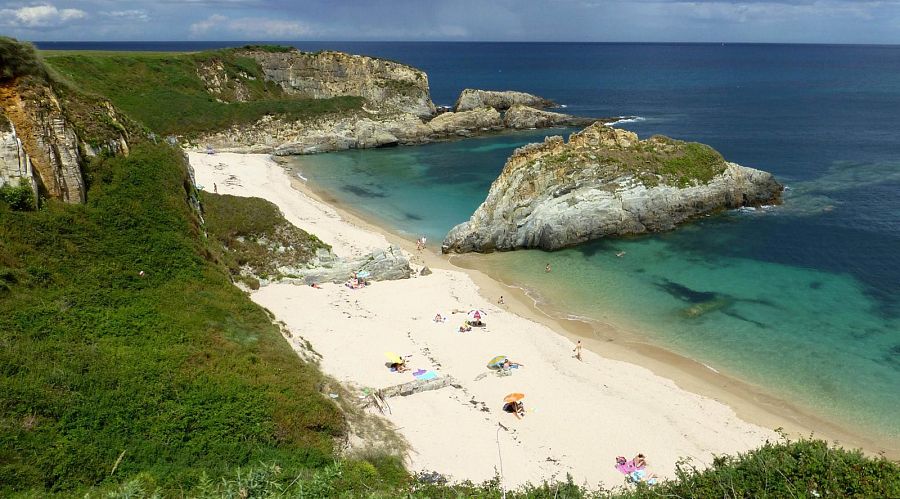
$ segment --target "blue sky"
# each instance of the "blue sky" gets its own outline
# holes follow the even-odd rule
[[[0,0],[0,33],[28,40],[407,40],[474,41],[651,41],[718,42],[900,43],[900,0],[419,0],[53,0],[19,1]]]

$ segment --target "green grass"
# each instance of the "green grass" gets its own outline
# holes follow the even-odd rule
[[[231,272],[236,279],[241,279],[253,289],[259,286],[257,278],[269,278],[277,276],[279,266],[304,267],[314,257],[317,250],[331,248],[316,237],[296,227],[284,218],[277,206],[270,202],[260,198],[213,194],[203,192],[201,197],[204,208],[204,217],[210,238],[217,243],[211,245],[218,258]]]
[[[338,408],[317,391],[323,378],[315,366],[300,361],[266,314],[230,283],[226,269],[214,264],[188,200],[190,186],[180,151],[163,146],[139,145],[126,157],[98,159],[89,166],[91,186],[86,206],[50,202],[39,212],[16,212],[0,203],[0,497],[18,491],[72,492],[141,475],[165,492],[198,485],[202,475],[220,477],[236,467],[277,461],[285,472],[295,475],[333,462],[333,439],[344,434],[346,425]],[[119,455],[123,459],[111,474]]]
[[[686,142],[657,135],[626,148],[612,147],[593,148],[581,150],[568,149],[543,159],[544,164],[553,168],[558,176],[565,177],[580,169],[585,165],[599,164],[605,177],[611,180],[624,175],[633,176],[649,187],[661,184],[683,187],[706,183],[725,170],[727,164],[721,154],[708,145],[692,142]]]
[[[306,119],[332,113],[341,113],[361,108],[364,100],[360,97],[346,96],[327,99],[294,98],[284,93],[278,85],[263,80],[261,69],[254,59],[241,55],[240,51],[231,49],[197,53],[107,53],[103,52],[65,53],[46,53],[45,60],[52,68],[75,87],[83,91],[103,96],[127,114],[159,134],[173,134],[191,137],[226,129],[231,126],[250,124],[267,115],[279,115],[291,120]],[[220,95],[210,94],[197,71],[214,62],[221,62],[229,79]],[[247,102],[236,102],[237,95],[246,95]]]

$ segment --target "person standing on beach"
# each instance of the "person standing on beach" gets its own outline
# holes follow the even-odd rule
[[[214,193],[217,194],[218,194],[218,191],[217,186],[214,182]]]
[[[574,355],[577,360],[582,361],[582,356],[581,358],[582,350],[582,344],[581,340],[578,340],[575,347],[573,351]]]

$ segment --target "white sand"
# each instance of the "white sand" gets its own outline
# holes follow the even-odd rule
[[[271,311],[298,336],[307,339],[322,356],[322,370],[338,379],[359,386],[380,388],[413,380],[411,373],[391,373],[385,366],[385,350],[412,355],[410,366],[453,376],[462,386],[388,399],[392,412],[388,418],[411,445],[410,469],[435,470],[458,479],[484,480],[493,477],[502,457],[504,485],[510,486],[573,475],[576,482],[610,487],[623,483],[623,476],[613,468],[616,455],[647,454],[651,472],[671,477],[678,458],[689,457],[697,464],[710,464],[713,455],[744,451],[778,438],[773,432],[740,420],[729,406],[682,390],[671,381],[634,364],[606,359],[585,349],[582,363],[572,357],[573,343],[545,326],[497,308],[482,297],[469,275],[462,271],[435,269],[432,275],[400,281],[379,282],[359,291],[328,284],[322,289],[274,283],[251,294],[253,300]],[[358,254],[387,244],[385,237],[346,222],[333,209],[292,188],[282,168],[263,155],[190,154],[199,185],[210,192],[215,181],[220,193],[267,198],[279,206],[289,220],[334,246],[339,255]],[[487,311],[487,328],[465,333],[456,332],[464,314],[450,314],[453,309],[481,308]],[[502,353],[526,365],[509,376],[485,375],[487,360]],[[527,415],[522,421],[501,411],[502,399],[509,392],[524,392]],[[431,319],[437,313],[449,314],[452,320],[437,325]]]

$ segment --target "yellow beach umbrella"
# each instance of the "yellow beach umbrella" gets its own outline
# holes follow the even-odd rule
[[[403,362],[402,358],[397,354],[393,352],[385,352],[384,354],[385,356],[390,362],[399,364]]]
[[[506,360],[507,360],[507,356],[503,355],[500,355],[493,358],[488,362],[487,367],[491,368],[495,368],[500,367],[501,364]]]

